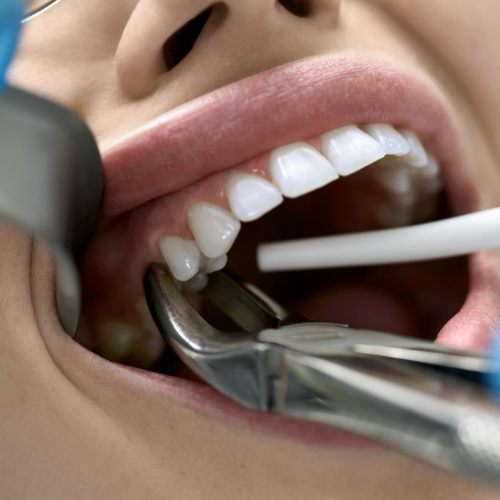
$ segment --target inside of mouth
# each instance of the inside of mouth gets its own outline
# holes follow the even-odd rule
[[[306,271],[263,273],[257,268],[256,247],[264,242],[357,232],[412,225],[453,216],[446,191],[427,182],[416,188],[408,202],[407,193],[394,193],[394,178],[388,191],[385,175],[398,169],[399,165],[382,160],[370,166],[299,198],[289,199],[259,219],[244,225],[228,255],[228,269],[266,292],[287,308],[312,321],[328,321],[347,324],[355,328],[364,328],[429,339],[434,339],[442,327],[459,311],[465,300],[469,288],[467,258],[463,257],[412,263]],[[143,362],[141,347],[131,357],[111,358],[97,348],[98,353],[114,361],[185,378],[194,377],[170,349],[166,349],[162,357],[151,365]],[[210,322],[219,321],[211,307]]]
[[[265,273],[259,271],[255,258],[257,245],[264,242],[382,229],[387,223],[381,224],[379,209],[388,207],[379,201],[384,195],[373,181],[373,173],[368,169],[297,200],[288,200],[280,207],[261,219],[244,226],[229,255],[228,269],[263,289],[286,307],[313,321],[328,321],[346,324],[356,328],[365,328],[430,339],[434,339],[441,328],[459,310],[465,299],[468,288],[467,258],[462,257],[411,263],[330,269]],[[405,211],[406,207],[395,207],[393,226],[409,225],[427,221],[448,218],[451,214],[445,193],[441,192],[436,196],[423,202],[422,208],[415,207],[406,224],[397,222],[397,210]],[[424,203],[433,203],[432,211]]]

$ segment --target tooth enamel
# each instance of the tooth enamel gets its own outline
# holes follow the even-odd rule
[[[165,343],[156,329],[149,331],[144,331],[126,324],[115,321],[110,321],[99,324],[96,329],[96,337],[98,353],[107,359],[117,362],[126,361],[127,363],[140,368],[150,368],[157,362],[165,350]]]
[[[405,138],[390,124],[376,123],[378,124],[371,124],[363,126],[362,129],[381,145],[387,155],[401,156],[409,153],[410,149],[409,145]]]
[[[200,263],[200,250],[194,241],[188,240],[175,236],[166,236],[160,241],[159,246],[160,252],[174,277],[180,281],[186,281],[193,277],[198,272]]]
[[[337,171],[342,176],[347,176],[379,160],[385,156],[385,152],[382,146],[368,134],[364,132],[355,125],[340,128],[327,133],[321,137],[322,145],[322,149],[325,155],[331,162]]]
[[[134,344],[141,336],[141,331],[119,322],[111,321],[99,324],[96,328],[96,336],[97,346],[100,354],[110,360],[114,361],[118,361],[125,358],[130,352]]]
[[[409,144],[410,149],[409,153],[403,156],[406,163],[412,166],[417,167],[425,167],[428,162],[428,155],[418,137],[413,131],[404,129],[400,131],[401,134]]]
[[[412,178],[408,169],[405,165],[399,164],[383,164],[377,171],[375,176],[378,184],[390,193],[399,194],[407,193],[411,191],[413,187]]]
[[[205,256],[211,258],[219,257],[228,252],[235,240],[241,227],[241,223],[228,212],[220,207],[206,202],[199,202],[192,206],[188,211],[187,218],[189,227],[200,249]]]
[[[283,198],[279,190],[271,183],[259,176],[237,171],[229,174],[226,186],[226,193],[230,207],[234,215],[241,221],[247,222],[255,220],[282,203]]]
[[[222,269],[226,266],[228,259],[226,253],[216,258],[207,258],[203,254],[201,258],[200,269],[203,273],[209,274],[213,273]]]
[[[322,154],[309,144],[299,142],[278,148],[272,151],[270,157],[270,168],[272,177],[274,182],[279,188],[282,194],[289,198],[295,198],[320,188],[340,177],[330,163]]]
[[[208,283],[208,276],[203,273],[197,273],[193,278],[186,282],[182,284],[182,291],[189,293],[195,293],[200,291],[204,289]]]
[[[427,163],[421,167],[417,167],[413,169],[413,173],[418,176],[421,176],[427,178],[432,178],[440,176],[440,167],[438,162],[434,156],[428,155]]]

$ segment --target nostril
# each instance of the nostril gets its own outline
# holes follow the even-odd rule
[[[280,5],[282,6],[292,14],[298,17],[307,17],[313,14],[313,0],[277,0]]]
[[[171,70],[176,66],[189,54],[212,14],[216,5],[213,5],[204,10],[181,27],[167,39],[163,47],[163,55],[167,70]]]

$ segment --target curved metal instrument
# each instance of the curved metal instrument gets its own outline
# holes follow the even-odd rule
[[[224,273],[215,273],[203,294],[247,332],[233,333],[221,332],[210,325],[192,308],[165,269],[159,265],[152,265],[145,276],[145,289],[150,308],[160,331],[188,366],[208,383],[232,399],[251,409],[277,412],[291,417],[335,426],[378,441],[399,450],[450,470],[484,479],[500,485],[500,413],[481,386],[482,375],[499,368],[480,353],[455,349],[420,340],[367,330],[359,330],[336,324],[299,322],[272,299],[252,285],[236,282]]]

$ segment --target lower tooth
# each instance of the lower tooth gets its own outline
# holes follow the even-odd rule
[[[126,362],[134,366],[142,368],[149,368],[157,362],[165,350],[165,343],[157,332],[143,331],[123,323],[113,321],[100,324],[96,330],[97,349],[100,354],[107,359],[117,362]]]
[[[205,288],[208,283],[208,276],[203,273],[199,273],[188,281],[182,284],[182,291],[189,293],[194,293],[199,292]]]
[[[200,268],[201,271],[207,274],[213,273],[222,269],[226,266],[228,258],[227,259],[227,254],[224,254],[219,257],[215,258],[208,258],[202,255],[201,259]]]

